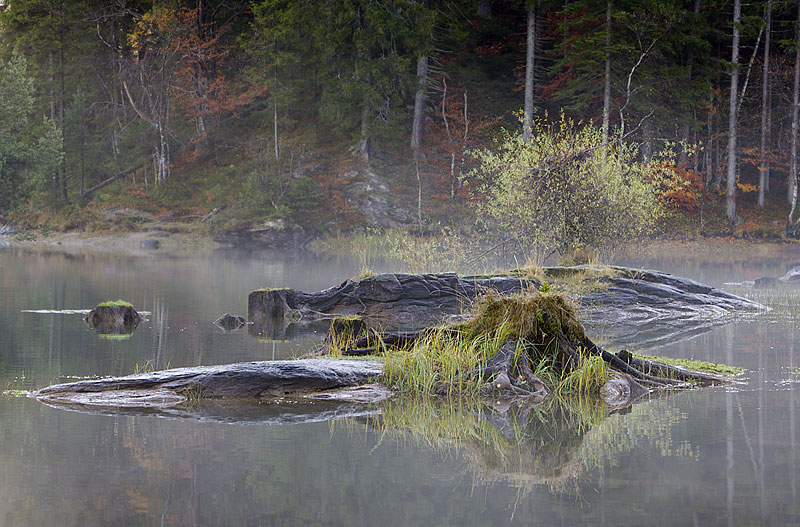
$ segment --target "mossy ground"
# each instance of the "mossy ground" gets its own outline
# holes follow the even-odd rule
[[[97,307],[124,307],[133,308],[133,304],[129,302],[122,300],[111,300],[109,301],[105,301],[97,305]]]

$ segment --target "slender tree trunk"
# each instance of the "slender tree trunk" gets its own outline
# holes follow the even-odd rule
[[[795,44],[796,48],[795,53],[794,78],[793,87],[793,103],[792,108],[790,164],[788,197],[793,209],[796,203],[797,188],[797,150],[798,128],[798,106],[800,103],[798,89],[800,85],[800,0],[798,3],[798,19],[796,23]]]
[[[449,125],[449,121],[447,115],[446,105],[447,95],[447,80],[444,76],[442,80],[443,84],[442,100],[441,113],[448,140],[448,148],[450,151],[450,181],[451,187],[450,194],[451,198],[455,196],[456,187],[455,166],[455,155],[454,142]]]
[[[653,156],[653,131],[650,119],[643,121],[642,128],[642,138],[643,140],[641,148],[641,157],[643,163],[649,163]]]
[[[55,78],[55,72],[53,52],[51,50],[48,54],[49,74],[48,80],[49,102],[49,111],[51,123],[56,121]],[[57,166],[53,173],[53,206],[55,209],[60,186],[59,181],[60,172]]]
[[[361,156],[365,161],[369,161],[370,157],[371,149],[369,131],[369,107],[365,101],[362,108],[361,116],[360,139],[357,148],[357,154]]]
[[[427,91],[429,58],[426,54],[425,56],[419,56],[417,60],[417,74],[418,88],[415,97],[415,101],[413,117],[411,143],[412,150],[416,151],[422,148],[424,142],[425,122],[425,108]]]
[[[684,124],[682,130],[682,142],[678,159],[678,165],[685,165],[688,160],[688,148],[690,132],[690,125],[687,116],[687,120]],[[689,50],[687,58],[687,75],[686,77],[687,89],[691,89],[693,75],[694,49],[692,46]],[[697,22],[700,12],[701,0],[695,0],[693,12],[694,16],[692,31],[692,36],[696,38],[697,32]]]
[[[533,0],[529,0],[527,19],[526,69],[525,82],[524,114],[523,129],[523,139],[526,143],[531,141],[534,104],[534,77],[535,55],[536,33],[536,21],[535,12],[536,2]]]
[[[603,156],[607,156],[609,135],[610,115],[611,87],[610,72],[610,55],[611,33],[611,11],[612,5],[611,0],[607,0],[606,21],[605,50],[604,92],[603,101],[602,132],[602,142]]]
[[[80,148],[81,170],[80,195],[83,195],[85,186],[85,136],[82,131],[81,134]]]
[[[797,151],[798,129],[798,109],[800,105],[800,0],[798,0],[798,17],[796,22],[795,35],[795,58],[794,71],[793,94],[790,159],[789,185],[791,209],[789,215],[786,228],[786,233],[791,235],[795,234],[798,224],[793,224],[793,217],[797,202]]]
[[[741,20],[741,0],[734,0],[732,54],[731,65],[730,103],[729,108],[729,128],[728,151],[726,196],[726,214],[731,226],[735,226],[737,222],[736,209],[736,183],[737,115],[739,64],[739,42],[740,36],[739,27]]]
[[[768,88],[767,113],[767,145],[771,145],[772,141],[772,84],[771,82]],[[767,168],[764,189],[767,194],[770,190],[771,171],[770,158],[771,156],[768,155],[767,162]],[[771,154],[771,150],[770,148],[768,153]]]
[[[277,100],[273,100],[273,138],[274,154],[276,162],[280,162],[279,136],[278,135],[278,107]]]
[[[705,164],[705,185],[711,184],[714,173],[713,154],[714,145],[713,128],[713,112],[709,108],[707,128],[708,138],[705,154],[706,159]]]
[[[64,41],[64,30],[63,25],[59,31],[61,48],[59,54],[59,124],[61,140],[61,148],[63,152],[65,142],[64,115],[65,110],[64,106],[65,96],[65,75],[64,46],[66,45]],[[60,177],[61,181],[61,196],[64,201],[68,203],[68,196],[66,168],[64,156],[62,156],[59,166]],[[62,2],[62,14],[64,8]]]
[[[772,11],[772,0],[768,0],[766,9],[765,23],[766,27],[762,79],[761,139],[761,145],[759,169],[759,186],[758,203],[762,209],[765,205],[765,193],[768,170],[767,145],[768,109],[769,61]]]

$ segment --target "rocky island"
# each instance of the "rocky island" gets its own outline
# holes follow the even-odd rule
[[[577,266],[548,268],[539,276],[528,276],[517,270],[502,275],[460,276],[453,274],[380,274],[313,293],[284,289],[263,289],[249,295],[249,318],[258,327],[328,321],[330,329],[318,354],[336,357],[373,354],[382,360],[344,360],[340,358],[311,358],[300,360],[251,362],[177,369],[56,385],[34,392],[33,396],[46,404],[65,408],[97,411],[142,410],[188,416],[197,413],[198,401],[279,402],[291,400],[304,404],[324,400],[351,404],[381,400],[409,387],[397,381],[405,363],[392,359],[438,345],[445,356],[456,348],[491,340],[490,351],[477,352],[470,366],[460,365],[449,376],[437,371],[429,389],[438,394],[456,394],[468,390],[493,397],[543,399],[553,392],[594,391],[611,407],[623,407],[654,390],[730,382],[726,377],[639,357],[623,349],[614,354],[598,346],[587,335],[579,318],[616,330],[623,344],[634,335],[644,335],[643,343],[688,335],[728,320],[737,312],[763,310],[762,305],[700,283],[661,272],[614,267]],[[568,290],[563,294],[552,292],[555,287]],[[541,367],[548,360],[552,369]]]

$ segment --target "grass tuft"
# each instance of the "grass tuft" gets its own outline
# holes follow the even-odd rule
[[[567,383],[559,372],[565,371],[563,361],[559,358],[558,341],[577,343],[584,337],[584,329],[572,304],[561,295],[531,290],[524,294],[506,297],[491,293],[484,296],[477,303],[475,316],[466,322],[432,329],[408,349],[387,352],[384,362],[383,382],[396,391],[404,393],[434,394],[440,386],[447,386],[448,393],[475,393],[487,381],[478,375],[463,375],[476,369],[482,362],[496,354],[502,345],[511,340],[518,341],[518,360],[530,361],[542,380],[555,387],[593,389],[608,371],[592,362],[584,361],[585,365]]]

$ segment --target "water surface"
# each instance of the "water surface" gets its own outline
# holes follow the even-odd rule
[[[0,397],[0,525],[551,525],[799,525],[797,421],[800,414],[800,337],[795,310],[800,291],[760,293],[738,288],[778,307],[768,315],[740,319],[690,340],[641,351],[730,363],[747,368],[746,385],[685,392],[635,405],[630,411],[611,415],[597,408],[556,408],[530,417],[506,438],[496,416],[479,408],[446,408],[395,401],[382,404],[383,416],[281,426],[194,421],[138,415],[93,415],[54,409],[27,398]],[[279,341],[241,331],[226,333],[210,323],[224,312],[246,315],[247,292],[262,287],[326,288],[358,273],[357,265],[348,260],[287,253],[246,255],[226,251],[192,257],[137,257],[8,249],[0,251],[0,388],[31,389],[76,376],[127,374],[145,366],[158,368],[284,358],[310,349],[322,336],[311,333],[291,341]],[[785,258],[759,261],[700,262],[676,258],[638,263],[719,285],[767,275],[780,276],[798,257],[788,253]],[[152,314],[128,339],[105,339],[83,325],[78,314],[37,314],[22,310],[80,310],[119,297]],[[449,429],[473,431],[472,438],[448,434]]]

